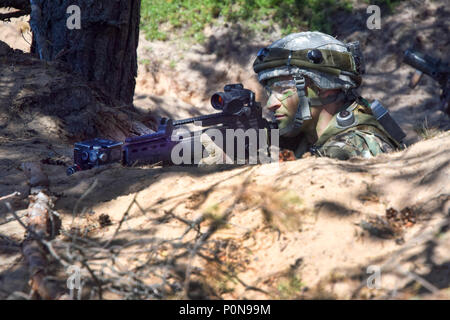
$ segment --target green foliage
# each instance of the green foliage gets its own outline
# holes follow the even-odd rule
[[[206,25],[214,23],[220,18],[227,22],[234,23],[238,22],[247,26],[254,31],[264,30],[269,25],[278,24],[282,29],[283,35],[302,29],[316,30],[331,33],[330,15],[338,10],[350,11],[352,8],[350,0],[204,0],[200,1],[192,0],[142,0],[141,21],[141,26],[149,39],[167,40],[170,34],[179,33],[186,38],[190,38],[200,42],[204,41],[203,29]]]
[[[389,11],[390,12],[392,12],[399,3],[406,0],[365,0],[364,2],[370,5],[375,5],[382,6],[386,7]]]
[[[150,60],[148,59],[141,59],[140,61],[139,59],[139,64],[148,65],[150,65]]]

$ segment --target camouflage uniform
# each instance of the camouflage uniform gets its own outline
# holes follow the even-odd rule
[[[319,156],[323,156],[345,160],[357,156],[367,158],[383,153],[393,151],[400,146],[384,129],[373,117],[369,112],[368,108],[355,102],[352,104],[355,108],[353,112],[358,120],[358,125],[345,129],[338,128],[335,115],[324,132],[315,144],[313,148],[314,153]]]

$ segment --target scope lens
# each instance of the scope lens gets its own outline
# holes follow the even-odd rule
[[[105,153],[101,153],[99,157],[100,161],[105,162],[108,160],[108,155]]]
[[[214,108],[218,110],[222,110],[224,106],[224,99],[220,93],[217,93],[213,95],[211,99],[211,104],[213,107]]]
[[[83,151],[81,155],[81,158],[83,161],[87,161],[88,160],[89,156],[88,152],[84,151]]]
[[[95,151],[90,151],[89,154],[89,159],[92,163],[93,162],[97,161],[98,157],[97,156],[97,152]]]

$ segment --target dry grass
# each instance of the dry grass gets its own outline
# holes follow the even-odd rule
[[[438,135],[443,132],[443,131],[436,127],[430,127],[428,123],[427,117],[425,117],[425,121],[420,125],[415,126],[414,131],[420,136],[422,140],[427,140],[432,138]]]

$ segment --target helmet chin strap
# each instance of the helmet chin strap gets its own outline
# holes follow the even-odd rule
[[[289,137],[297,135],[299,133],[304,121],[312,119],[310,106],[320,106],[342,101],[346,99],[346,94],[342,91],[336,94],[328,96],[325,98],[308,98],[306,94],[306,83],[305,78],[301,75],[295,75],[294,78],[295,83],[299,100],[297,109],[294,120],[291,124],[280,130],[280,135]]]
[[[280,136],[293,136],[297,135],[300,131],[301,126],[302,126],[304,121],[312,119],[311,115],[309,98],[306,95],[306,82],[305,78],[301,75],[295,75],[294,78],[296,88],[299,100],[297,110],[294,118],[293,123],[282,129],[280,129]]]
[[[294,124],[294,128],[300,128],[304,121],[312,119],[311,115],[309,99],[306,94],[306,81],[304,77],[300,75],[296,75],[298,76],[294,76],[295,85],[296,87],[299,100],[297,111],[295,115]]]
[[[304,121],[312,119],[311,114],[310,105],[310,101],[306,94],[306,82],[305,78],[301,75],[298,74],[294,76],[295,84],[299,100],[297,110],[293,122],[289,125],[282,129],[280,129],[280,136],[294,136],[299,133]]]

